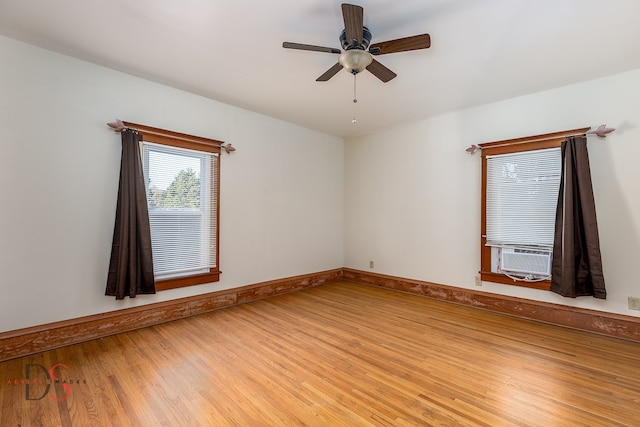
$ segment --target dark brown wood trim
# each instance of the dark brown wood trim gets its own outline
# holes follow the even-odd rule
[[[427,282],[379,274],[345,268],[343,272],[342,280],[350,281],[405,292],[494,312],[571,328],[605,335],[618,338],[640,342],[640,318],[624,315],[531,300],[443,285]]]
[[[205,313],[227,307],[271,297],[341,280],[350,281],[408,293],[494,312],[634,341],[640,342],[640,318],[501,295],[410,279],[345,268],[274,280],[237,288],[105,313],[0,333],[0,362],[40,352]]]
[[[220,277],[220,272],[216,270],[212,269],[211,273],[187,276],[163,280],[156,280],[155,284],[156,286],[156,291],[162,291],[182,287],[186,287],[201,284],[218,282]]]
[[[533,282],[521,281],[517,281],[505,275],[500,273],[496,273],[488,271],[480,271],[479,273],[482,281],[505,284],[544,290],[550,290],[551,282],[550,280],[532,281]]]
[[[136,130],[143,135],[144,141],[149,142],[153,142],[178,146],[185,148],[194,149],[201,151],[220,153],[220,148],[224,142],[208,138],[181,133],[130,122],[124,121],[123,124],[128,127]]]
[[[562,142],[567,138],[563,137],[551,138],[542,140],[524,141],[517,144],[501,145],[487,148],[483,148],[481,155],[483,157],[512,153],[522,151],[530,151],[537,150],[560,147]]]
[[[239,304],[309,288],[325,283],[334,282],[341,279],[343,269],[337,269],[275,280],[237,288],[115,311],[11,331],[0,333],[0,362],[11,359],[74,344],[192,316]]]
[[[524,143],[541,142],[548,140],[559,139],[565,139],[567,136],[584,134],[592,128],[589,127],[580,128],[562,131],[544,134],[530,136],[498,141],[477,144],[484,150],[489,148],[507,145],[512,145]]]

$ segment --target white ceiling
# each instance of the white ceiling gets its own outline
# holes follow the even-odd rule
[[[357,124],[351,124],[353,112],[353,77],[343,70],[327,82],[315,82],[316,78],[338,61],[335,54],[283,49],[282,41],[286,41],[340,48],[338,37],[343,28],[339,0],[279,0],[244,2],[235,0],[0,0],[0,34],[33,44],[317,130],[344,137],[433,115],[621,72],[640,67],[640,0],[351,0],[364,7],[364,22],[373,34],[372,43],[429,32],[433,43],[431,49],[380,56],[376,58],[399,75],[386,85],[367,72],[358,75]]]

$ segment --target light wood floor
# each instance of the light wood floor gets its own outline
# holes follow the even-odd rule
[[[512,318],[372,287],[340,282],[165,324],[15,360],[0,363],[0,426],[9,426],[293,426],[304,425],[331,426],[422,426],[426,425],[505,426],[640,426],[640,344]],[[65,364],[53,369],[53,374],[74,384],[52,384],[46,395],[46,370],[58,363]],[[31,378],[44,384],[30,384],[28,401],[23,383],[28,366]]]

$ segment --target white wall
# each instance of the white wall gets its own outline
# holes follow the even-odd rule
[[[630,72],[427,119],[348,140],[345,146],[345,267],[525,298],[636,316],[640,313],[627,309],[627,296],[640,296],[640,282],[636,269],[640,264],[640,99],[640,70]],[[590,136],[588,145],[590,156],[605,278],[608,294],[607,301],[586,297],[575,299],[564,298],[550,292],[484,282],[480,289],[473,283],[480,265],[480,195],[481,167],[479,153],[471,157],[464,149],[473,144],[589,126],[597,126],[604,123],[618,130],[605,140]],[[375,261],[375,269],[369,270],[369,260]]]
[[[344,147],[343,140],[2,37],[0,39],[0,332],[124,308],[345,266],[368,271],[369,260],[375,261],[375,272],[503,294],[638,316],[640,312],[627,310],[626,297],[640,295],[634,269],[640,260],[640,191],[637,161],[640,157],[640,70],[414,122],[350,140]],[[606,140],[591,139],[589,143],[608,297],[606,301],[590,298],[566,299],[549,292],[488,283],[477,289],[473,281],[479,267],[480,159],[463,151],[470,144],[593,125],[604,123],[619,129]],[[111,245],[120,156],[119,135],[110,132],[104,124],[116,118],[222,140],[237,147],[235,154],[222,156],[221,267],[223,274],[220,282],[118,301],[103,295]]]
[[[4,331],[255,283],[263,281],[343,267],[343,140],[333,137],[38,48],[0,36],[0,331]],[[221,173],[221,282],[174,290],[118,301],[104,295],[115,212],[121,146],[119,137],[104,125],[116,118],[166,129],[222,140],[233,144],[238,150],[231,155],[222,154]]]

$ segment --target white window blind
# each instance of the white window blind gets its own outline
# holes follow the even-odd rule
[[[552,249],[553,245],[555,216],[558,197],[561,168],[561,159],[560,148],[552,148],[491,156],[487,156],[486,197],[486,237],[488,246]]]
[[[204,152],[151,143],[142,142],[143,168],[146,185],[150,222],[155,279],[160,279],[205,273],[216,267],[217,194],[213,193],[213,181],[218,164],[218,155],[214,153]]]

